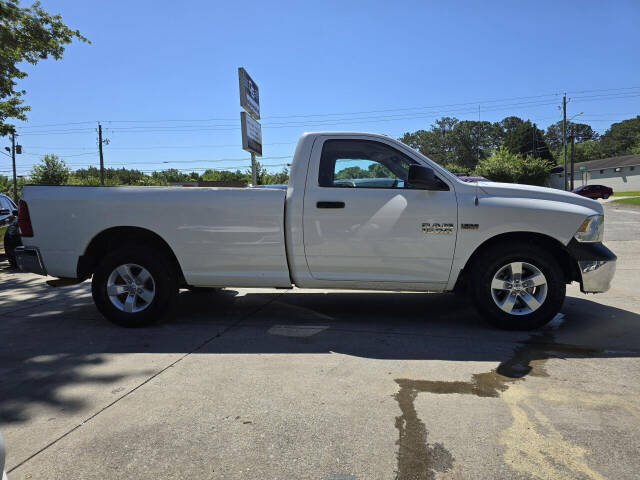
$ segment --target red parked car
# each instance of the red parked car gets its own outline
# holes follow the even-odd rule
[[[609,187],[601,185],[584,185],[572,190],[572,194],[573,193],[586,197],[594,199],[602,198],[605,199],[609,198],[613,193],[613,189]]]

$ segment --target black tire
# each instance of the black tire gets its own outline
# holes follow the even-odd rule
[[[12,247],[7,245],[7,243],[5,240],[4,244],[4,248],[6,257],[8,261],[8,262],[12,268],[16,268],[17,266],[17,262],[15,257],[15,253]]]
[[[481,315],[491,324],[501,329],[514,330],[530,330],[538,328],[551,321],[560,310],[564,301],[566,293],[565,275],[555,257],[546,250],[531,243],[503,243],[494,246],[483,252],[472,265],[470,288],[476,306]],[[495,275],[506,265],[513,262],[525,262],[539,269],[546,279],[546,296],[538,308],[530,313],[518,315],[503,311],[496,303],[493,298],[491,285]],[[525,306],[517,296],[517,305]],[[503,295],[502,291],[497,293]]]
[[[603,199],[608,199],[610,196],[610,194],[604,194],[603,197]]]
[[[171,263],[164,259],[163,253],[152,249],[136,247],[125,247],[105,255],[94,273],[92,281],[92,295],[97,308],[108,320],[122,327],[134,328],[152,325],[160,321],[170,312],[176,301],[178,293],[177,273]],[[143,310],[131,313],[118,309],[111,300],[107,292],[107,283],[110,275],[118,267],[127,264],[134,264],[144,268],[150,273],[155,293],[152,300]]]
[[[7,229],[4,236],[3,242],[4,246],[5,254],[9,263],[13,268],[17,268],[17,262],[15,256],[15,248],[21,245],[21,239],[18,233],[16,223],[12,223]]]

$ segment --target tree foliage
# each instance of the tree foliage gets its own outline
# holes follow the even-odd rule
[[[482,176],[493,181],[534,185],[543,185],[548,177],[553,164],[542,158],[535,158],[530,155],[526,156],[518,153],[514,153],[503,147],[501,147],[489,157],[480,161],[475,169],[474,174],[478,176]]]
[[[0,174],[0,192],[9,196],[13,198],[13,182],[12,178]],[[26,184],[26,180],[22,177],[18,177],[16,182],[17,186],[18,199],[19,198],[23,186]]]
[[[201,174],[195,171],[186,173],[176,169],[169,169],[152,172],[148,174],[136,169],[118,168],[104,168],[104,184],[112,186],[121,185],[144,186],[163,186],[175,183],[206,181],[234,181],[245,184],[251,183],[251,171],[235,171],[217,170],[209,169]],[[65,184],[76,185],[100,185],[100,173],[98,168],[92,166],[71,171],[64,161],[54,154],[47,154],[33,167],[28,179],[18,178],[18,187],[21,188],[24,183],[59,185]],[[285,168],[279,172],[270,172],[258,163],[258,184],[286,184],[289,179],[289,171]],[[10,192],[13,184],[9,178],[0,175],[0,192]]]
[[[61,185],[66,184],[69,179],[71,173],[70,169],[62,159],[53,154],[47,154],[42,158],[40,162],[34,165],[30,174],[30,179],[31,183],[45,185]]]
[[[10,118],[26,121],[26,113],[30,110],[29,106],[23,104],[22,97],[26,92],[17,88],[17,81],[28,75],[18,67],[23,62],[35,64],[44,59],[51,57],[57,60],[62,58],[66,45],[77,39],[84,42],[89,41],[76,30],[72,30],[63,23],[60,15],[53,15],[46,12],[37,1],[25,8],[19,6],[19,0],[0,0],[0,136],[8,134],[13,130],[14,126],[5,122]]]
[[[505,134],[502,145],[513,154],[530,155],[536,158],[541,158],[552,161],[553,157],[545,140],[543,135],[543,131],[539,129],[529,121],[521,123]]]
[[[594,140],[597,140],[599,136],[597,132],[594,131],[590,125],[582,123],[576,123],[569,121],[566,126],[567,136],[567,141],[568,145],[572,134],[575,138],[576,143]],[[559,121],[549,126],[545,132],[544,137],[550,149],[555,151],[562,147],[563,126],[563,122]]]
[[[443,117],[432,124],[429,128],[405,133],[400,140],[453,172],[460,173],[471,173],[478,163],[490,157],[499,147],[504,147],[509,153],[541,158],[560,165],[563,160],[562,135],[562,122],[557,122],[549,126],[546,131],[538,128],[531,121],[510,115],[499,122],[461,121],[453,117]],[[567,122],[567,155],[569,159],[572,132],[575,138],[574,157],[576,163],[608,157],[640,153],[640,116],[611,125],[604,134],[600,135],[588,124]]]
[[[636,117],[612,124],[610,128],[601,136],[600,141],[601,150],[604,156],[608,157],[629,154],[640,146],[640,115]]]
[[[551,160],[553,158],[546,144],[542,130],[534,128],[531,122],[522,120],[518,117],[505,117],[502,121],[493,123],[486,121],[459,120],[453,117],[444,117],[432,124],[428,130],[421,130],[405,133],[400,140],[438,163],[442,165],[454,165],[458,171],[473,169],[479,161],[488,158],[499,146],[505,146],[514,153],[533,154],[533,137],[535,132],[536,149],[535,156]]]

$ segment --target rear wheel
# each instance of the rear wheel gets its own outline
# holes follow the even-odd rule
[[[107,319],[123,327],[140,327],[150,325],[160,320],[168,313],[175,302],[178,292],[176,272],[170,263],[166,262],[160,252],[136,247],[130,247],[117,250],[107,255],[97,268],[92,280],[92,294],[97,308]]]
[[[603,199],[607,199],[611,196],[610,195],[609,193],[605,193],[603,196]]]
[[[17,267],[17,262],[15,256],[14,248],[13,246],[8,244],[8,243],[5,237],[4,244],[4,248],[6,257],[11,267]]]
[[[563,272],[554,256],[533,244],[520,243],[511,245],[503,244],[495,246],[482,254],[472,267],[471,278],[471,286],[476,306],[485,319],[492,324],[501,328],[515,330],[526,330],[538,328],[550,321],[559,312],[565,298],[566,286]]]

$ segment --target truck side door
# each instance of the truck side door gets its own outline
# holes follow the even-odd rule
[[[443,181],[443,191],[420,190],[407,184],[409,166],[420,162],[385,141],[366,139],[319,137],[312,150],[305,191],[303,221],[305,257],[312,277],[321,280],[376,282],[444,283],[448,281],[454,252],[457,230],[457,204],[453,186]]]

